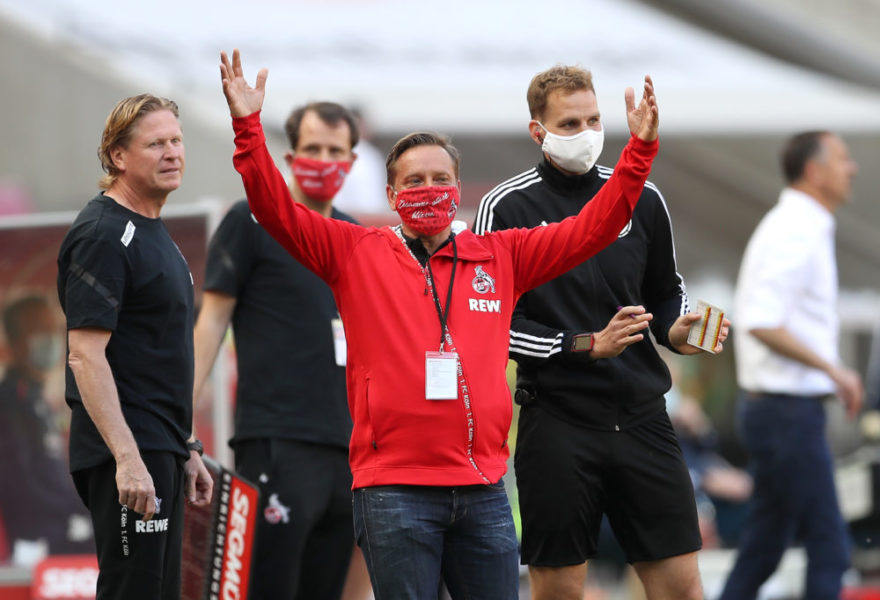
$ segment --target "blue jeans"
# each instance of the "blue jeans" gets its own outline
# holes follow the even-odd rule
[[[746,600],[755,598],[759,588],[775,571],[786,548],[799,539],[804,543],[808,561],[804,599],[809,600],[837,600],[840,594],[843,574],[848,567],[850,544],[848,532],[839,510],[833,476],[833,463],[825,435],[825,411],[819,398],[777,394],[744,394],[738,400],[738,423],[742,440],[750,457],[750,466],[754,479],[754,491],[750,509],[741,535],[736,563],[728,578],[721,600]]]
[[[355,538],[364,553],[376,599],[437,600],[441,576],[452,599],[511,600],[518,598],[518,547],[511,511],[503,484],[451,487],[405,486],[401,485],[368,487],[353,490]]]

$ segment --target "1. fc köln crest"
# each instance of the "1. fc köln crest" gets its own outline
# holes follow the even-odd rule
[[[495,293],[495,279],[483,270],[482,266],[475,266],[475,276],[472,281],[473,288],[477,293],[484,294],[488,292]]]

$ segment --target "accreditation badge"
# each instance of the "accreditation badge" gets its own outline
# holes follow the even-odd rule
[[[458,396],[458,354],[454,352],[446,352],[426,351],[425,379],[426,385],[426,400],[455,400]]]

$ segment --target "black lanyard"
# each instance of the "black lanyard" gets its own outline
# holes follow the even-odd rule
[[[431,284],[431,290],[441,327],[440,350],[442,352],[444,343],[446,328],[447,330],[447,322],[452,295],[455,274],[457,262],[457,248],[454,234],[451,238],[453,252],[453,257],[450,282],[447,295],[445,310],[441,309],[440,300],[436,288],[436,281],[433,274],[430,263],[430,255],[426,261],[426,265]]]

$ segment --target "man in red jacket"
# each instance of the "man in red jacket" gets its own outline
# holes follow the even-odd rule
[[[632,136],[611,178],[577,216],[541,228],[508,230],[477,236],[468,231],[452,234],[451,223],[457,211],[460,190],[458,153],[445,137],[430,133],[409,134],[396,144],[387,158],[389,206],[401,216],[400,226],[371,229],[318,216],[291,201],[287,184],[268,154],[259,118],[268,72],[260,70],[253,88],[244,79],[237,49],[231,59],[221,53],[221,76],[236,135],[235,168],[240,171],[252,212],[261,225],[299,261],[323,279],[333,290],[346,332],[348,402],[354,425],[350,446],[356,537],[365,554],[376,598],[435,598],[441,576],[453,598],[515,599],[518,595],[517,545],[511,514],[501,480],[509,453],[506,443],[513,408],[505,376],[510,318],[517,299],[525,292],[565,272],[610,244],[631,216],[657,150],[658,113],[651,80],[646,77],[641,101],[636,105],[632,88],[626,92],[627,117]]]

